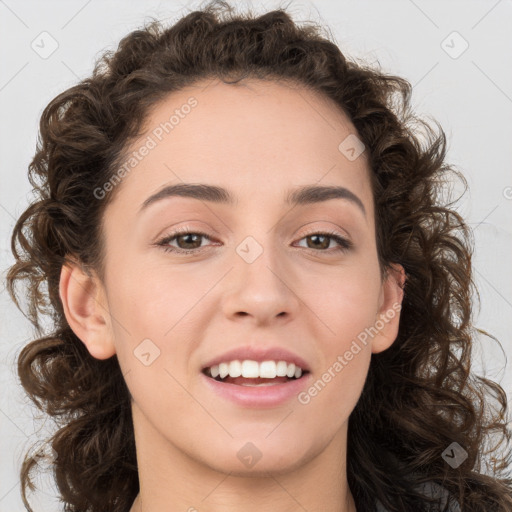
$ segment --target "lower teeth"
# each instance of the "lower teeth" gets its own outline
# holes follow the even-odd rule
[[[276,385],[282,382],[263,382],[265,383],[260,383],[256,384],[252,383],[245,383],[239,384],[237,385],[246,386],[263,386]],[[226,382],[225,379],[221,379],[219,376],[214,379],[215,380],[219,382]],[[294,377],[290,377],[292,378],[288,378],[286,382],[293,380],[298,380]]]
[[[237,385],[245,386],[249,386],[253,387],[258,386],[263,386],[276,385],[282,383],[281,381],[279,382],[265,382],[256,384],[252,383],[245,383],[239,384]],[[223,382],[226,383],[226,379],[229,377],[222,378],[218,376],[214,378],[209,375],[210,377],[219,382]],[[294,377],[288,377],[286,381],[287,382],[291,381],[292,380],[298,380],[297,378],[293,376]],[[303,375],[304,375],[308,372],[304,372]],[[303,376],[299,377],[300,378]]]
[[[275,385],[278,383],[274,383],[268,382],[269,383],[253,384],[248,384],[250,383],[244,384],[239,384],[242,386],[256,387],[263,386],[270,386]]]

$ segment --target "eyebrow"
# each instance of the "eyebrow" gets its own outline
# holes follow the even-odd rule
[[[235,197],[226,189],[218,186],[202,184],[181,183],[167,186],[146,199],[141,206],[140,212],[144,210],[154,203],[169,197],[187,197],[215,203],[233,205],[237,202]],[[333,199],[342,199],[347,200],[357,206],[366,217],[366,210],[364,205],[360,198],[345,187],[337,186],[329,186],[307,185],[289,191],[286,200],[287,205],[299,206],[319,203]]]

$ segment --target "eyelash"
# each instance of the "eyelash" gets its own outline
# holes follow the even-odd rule
[[[198,235],[212,241],[210,236],[205,233],[198,231],[193,231],[186,228],[182,229],[179,229],[159,240],[155,245],[159,246],[166,252],[170,252],[183,255],[192,254],[197,254],[202,251],[203,248],[190,249],[190,250],[173,247],[168,245],[168,243],[180,236],[189,234]],[[320,232],[314,231],[304,235],[300,240],[315,235],[324,236],[330,238],[340,245],[336,248],[319,250],[318,249],[306,248],[306,250],[316,253],[321,252],[326,252],[330,254],[331,252],[345,252],[353,248],[353,243],[349,240],[339,235],[335,232],[328,231],[326,232]]]

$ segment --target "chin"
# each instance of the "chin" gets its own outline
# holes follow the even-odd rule
[[[302,445],[295,440],[291,443],[286,444],[282,438],[276,438],[276,442],[270,442],[261,435],[261,440],[248,441],[232,440],[228,445],[224,444],[213,458],[210,451],[209,457],[203,459],[204,463],[219,472],[236,476],[251,477],[267,477],[271,474],[277,475],[293,472],[315,457],[315,450],[305,450],[303,444],[299,453],[296,448]]]

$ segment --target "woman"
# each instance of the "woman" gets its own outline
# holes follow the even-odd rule
[[[217,1],[165,28],[157,21],[123,38],[117,51],[104,55],[90,78],[60,94],[46,107],[41,120],[41,142],[29,169],[38,197],[18,220],[12,237],[16,263],[7,278],[14,301],[16,281],[28,280],[33,325],[45,311],[52,315],[54,330],[29,344],[19,355],[19,376],[29,396],[60,424],[51,439],[56,483],[67,510],[80,511],[331,511],[512,510],[512,484],[507,468],[506,395],[499,385],[470,373],[472,341],[476,331],[471,323],[471,246],[469,229],[456,211],[440,201],[449,178],[460,175],[445,162],[445,136],[411,114],[409,82],[351,62],[313,25],[298,27],[283,9],[257,17],[234,14],[228,5]],[[26,490],[37,459],[29,455],[22,466],[23,500],[29,510]],[[483,472],[482,449],[492,434],[497,442],[488,456],[494,462],[493,475]],[[498,407],[488,411],[485,401],[494,398]]]

